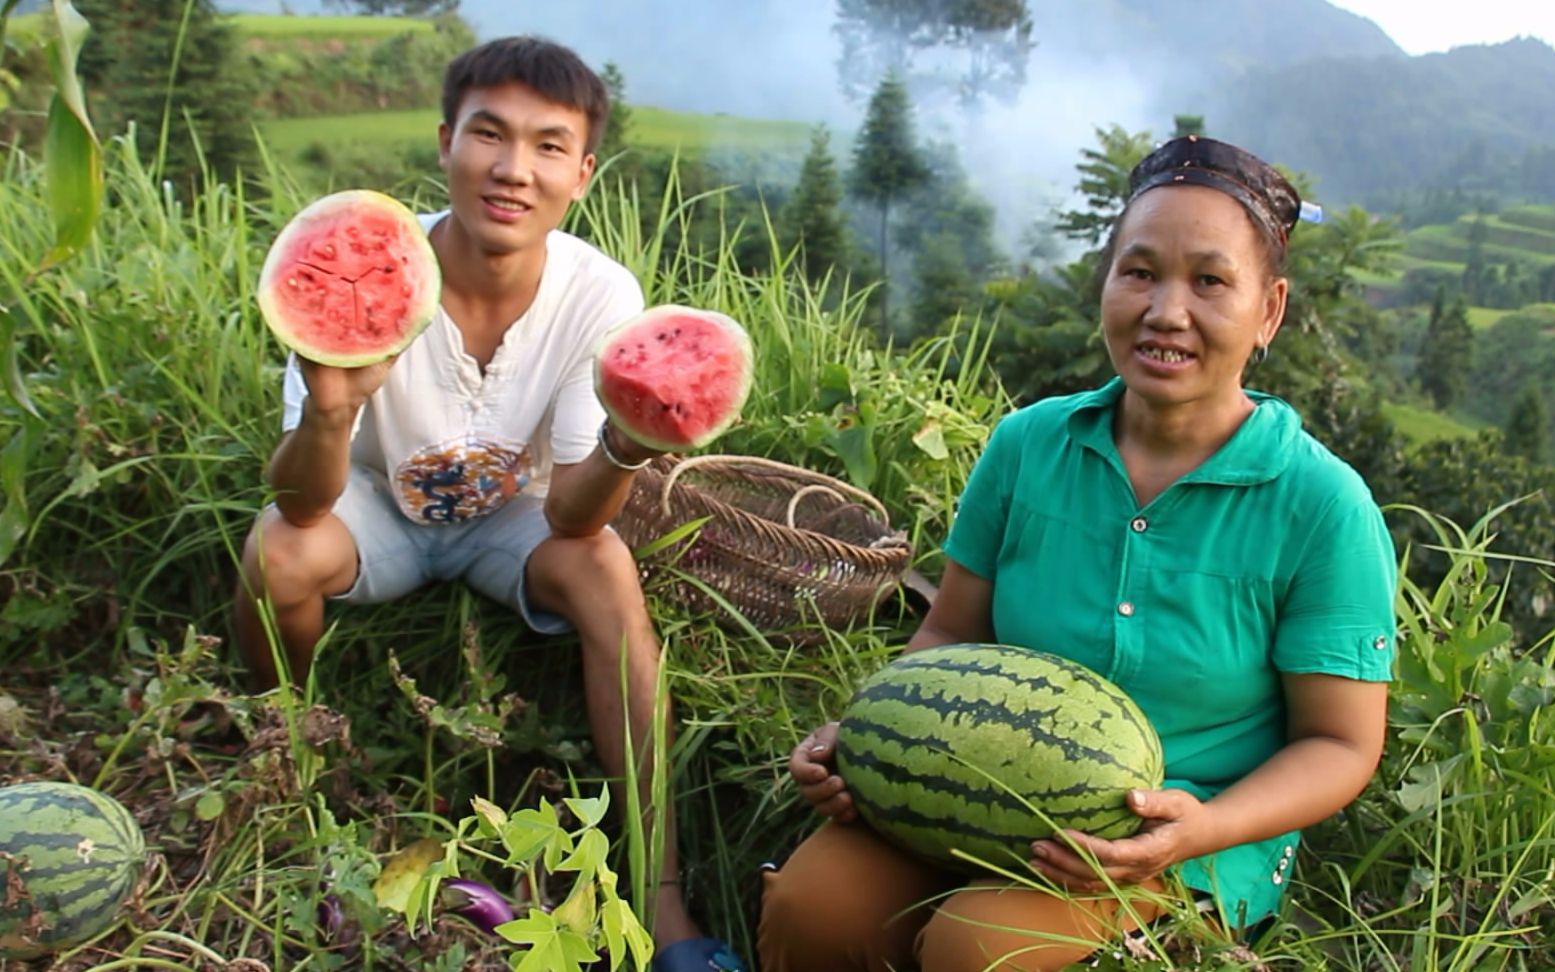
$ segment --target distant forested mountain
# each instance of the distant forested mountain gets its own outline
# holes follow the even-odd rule
[[[1403,190],[1428,186],[1555,201],[1555,49],[1539,41],[1525,38],[1487,46],[1471,46],[1419,57],[1331,57],[1247,70],[1238,82],[1210,92],[1214,100],[1205,106],[1216,130],[1320,178],[1321,194],[1382,206]]]

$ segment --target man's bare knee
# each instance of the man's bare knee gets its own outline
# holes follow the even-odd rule
[[[531,556],[527,572],[531,591],[550,607],[571,609],[578,606],[612,604],[636,604],[641,602],[642,594],[635,561],[630,550],[614,532],[606,530],[592,536],[572,538],[551,537],[539,546]]]
[[[245,582],[253,594],[268,593],[276,600],[288,601],[312,596],[338,594],[349,588],[356,575],[357,555],[354,541],[342,522],[332,515],[313,525],[301,528],[289,522],[273,507],[264,512],[251,530],[245,543],[242,567]]]

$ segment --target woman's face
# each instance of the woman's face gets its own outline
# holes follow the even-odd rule
[[[1150,190],[1133,200],[1117,233],[1111,266],[1102,289],[1101,308],[1103,331],[1110,358],[1130,391],[1152,405],[1180,405],[1194,402],[1223,403],[1241,396],[1241,374],[1255,346],[1271,341],[1284,314],[1287,280],[1269,276],[1265,251],[1251,220],[1237,201],[1216,189],[1193,185],[1173,185]]]

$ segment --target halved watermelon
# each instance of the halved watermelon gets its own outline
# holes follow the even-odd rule
[[[744,327],[725,314],[675,305],[659,305],[611,330],[596,358],[595,376],[597,396],[620,429],[644,446],[664,451],[686,451],[702,447],[722,433],[737,418],[750,390],[753,372],[752,346]]]
[[[385,360],[405,349],[431,321],[438,307],[441,279],[437,258],[415,214],[392,197],[369,190],[349,190],[322,197],[298,213],[283,229],[270,248],[256,290],[263,319],[281,341],[303,357],[328,365],[353,368]]]

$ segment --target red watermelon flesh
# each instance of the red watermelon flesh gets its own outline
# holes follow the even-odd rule
[[[391,197],[373,191],[353,190],[327,195],[304,209],[287,224],[270,249],[261,276],[257,294],[264,319],[280,340],[300,355],[323,364],[348,367],[370,364],[397,355],[417,337],[437,312],[441,275],[434,252],[415,214]]]
[[[651,309],[611,331],[596,359],[596,389],[601,402],[620,429],[644,446],[665,451],[684,451],[699,448],[716,438],[737,418],[750,390],[753,367],[751,344],[743,327],[724,314],[674,305],[662,305]]]

